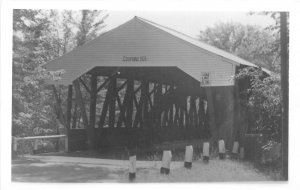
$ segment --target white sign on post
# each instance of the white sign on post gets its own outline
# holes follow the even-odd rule
[[[225,144],[224,140],[219,140],[219,153],[225,153],[226,149],[225,151]]]
[[[233,147],[232,153],[237,154],[238,153],[239,143],[236,141],[235,140]]]
[[[209,142],[204,142],[203,145],[203,156],[205,156],[209,157]]]

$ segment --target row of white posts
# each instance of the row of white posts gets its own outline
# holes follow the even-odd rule
[[[60,138],[64,138],[65,144],[65,151],[68,152],[68,137],[65,135],[51,135],[49,136],[40,136],[24,137],[13,137],[13,151],[15,151],[15,153],[18,149],[18,142],[21,140],[34,140],[34,147],[33,152],[34,154],[37,153],[39,141],[41,139],[47,139]]]
[[[170,168],[171,164],[172,154],[170,150],[166,150],[164,151],[163,152],[162,161],[160,171],[161,174],[169,174],[170,172]],[[186,146],[185,152],[184,167],[188,169],[192,168],[193,151],[193,147],[193,145]],[[239,159],[244,159],[244,149],[243,147],[239,147],[239,142],[235,141],[233,145],[232,154],[232,158],[234,159],[241,158]],[[136,155],[134,155],[129,157],[129,179],[131,180],[135,179],[136,175]],[[209,142],[204,142],[203,145],[203,153],[202,151],[203,162],[208,163],[209,161],[209,157],[210,153],[209,148],[210,145]],[[225,143],[223,139],[219,140],[218,148],[219,154],[219,159],[223,160],[226,156],[226,155]]]

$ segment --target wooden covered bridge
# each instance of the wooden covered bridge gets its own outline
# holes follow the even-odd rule
[[[239,68],[247,66],[256,67],[255,65],[231,54],[205,44],[183,34],[139,17],[134,17],[133,19],[78,48],[44,65],[48,71],[62,71],[59,80],[49,81],[52,85],[68,85],[68,97],[64,118],[66,128],[69,141],[69,150],[94,149],[105,146],[146,146],[164,141],[206,138],[224,138],[227,142],[231,142],[242,134],[245,124],[241,119],[241,110],[238,103],[239,97],[239,88],[234,76]]]

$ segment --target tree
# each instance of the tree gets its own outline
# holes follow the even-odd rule
[[[277,46],[279,36],[270,30],[266,30],[258,26],[246,25],[231,22],[229,23],[217,23],[214,27],[210,27],[203,31],[200,31],[199,40],[221,49],[238,56],[255,64],[259,66],[264,67],[274,72],[280,72],[280,61],[278,58],[279,54]]]
[[[51,23],[48,18],[52,16],[47,12],[43,12],[40,10],[18,10],[18,9],[14,11],[14,18],[13,27],[14,31],[13,40],[13,97],[12,129],[13,135],[21,136],[37,134],[53,133],[54,132],[52,128],[56,125],[55,120],[55,115],[51,114],[52,110],[51,105],[52,96],[50,90],[41,86],[44,82],[42,81],[48,76],[42,68],[38,67],[56,56],[56,50],[55,41],[52,35],[49,35]]]
[[[13,85],[12,92],[13,105],[12,132],[14,136],[25,136],[36,135],[53,134],[57,133],[57,127],[64,123],[60,119],[57,107],[53,102],[55,102],[52,89],[45,84],[45,79],[56,77],[56,72],[49,73],[43,69],[42,65],[53,59],[66,53],[78,45],[81,45],[94,38],[100,34],[101,30],[104,26],[104,21],[107,16],[100,15],[101,11],[87,11],[89,10],[75,11],[40,10],[22,9],[15,9],[13,13]],[[62,106],[65,106],[66,87],[57,87],[58,95],[62,102]]]
[[[262,133],[266,140],[270,140],[281,141],[281,111],[282,105],[280,72],[280,52],[279,35],[276,27],[260,28],[262,27],[247,25],[243,25],[239,23],[220,23],[201,32],[199,38],[202,41],[245,59],[259,66],[264,67],[274,72],[269,76],[262,72],[261,69],[247,67],[239,70],[239,72],[236,77],[237,80],[249,80],[251,85],[241,92],[246,99],[243,105],[244,105],[247,111],[247,118],[249,125],[248,133]]]
[[[281,133],[282,135],[281,126],[281,112],[282,106],[281,85],[280,75],[276,74],[266,77],[262,70],[256,68],[248,67],[240,70],[236,77],[237,80],[250,80],[250,87],[240,93],[246,94],[248,98],[242,102],[247,109],[247,119],[249,124],[248,133],[261,133],[266,140],[273,140],[279,142],[281,141]]]
[[[105,23],[104,25],[105,20],[108,16],[108,14],[106,14],[102,15],[103,11],[99,10],[81,10],[78,16],[78,13],[76,18],[76,13],[72,12],[70,12],[70,17],[74,26],[78,29],[78,30],[75,37],[77,42],[77,46],[80,46],[93,39],[98,36],[100,31],[105,27]]]

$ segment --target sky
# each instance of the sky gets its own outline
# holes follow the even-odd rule
[[[134,16],[138,16],[143,18],[157,23],[167,27],[171,28],[195,38],[198,36],[201,30],[205,30],[207,27],[211,27],[220,22],[239,22],[245,24],[258,25],[264,27],[274,24],[274,20],[268,16],[262,15],[249,15],[248,12],[213,12],[179,11],[165,11],[161,12],[157,11],[106,11],[109,15],[106,21],[107,26],[105,28],[106,31],[116,27],[128,21],[134,17]]]

